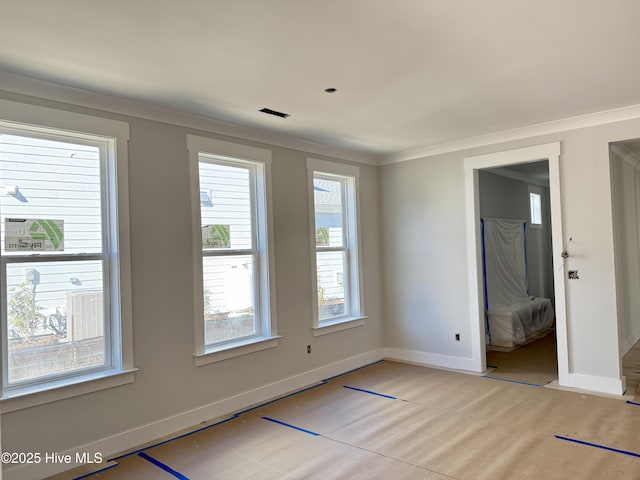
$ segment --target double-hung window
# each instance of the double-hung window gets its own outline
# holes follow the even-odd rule
[[[196,364],[200,365],[259,350],[277,345],[275,318],[272,314],[273,282],[269,281],[273,274],[271,262],[268,220],[270,214],[268,189],[271,152],[268,150],[189,135],[187,141],[191,160],[193,221],[194,268]]]
[[[37,396],[46,390],[46,399],[55,399],[132,381],[131,322],[129,284],[126,145],[128,138],[128,125],[124,123],[2,101],[0,119],[0,273],[2,308],[2,396],[9,409],[45,402]],[[51,395],[51,388],[66,387],[63,393]]]
[[[312,258],[313,274],[312,281],[315,301],[314,318],[314,334],[327,333],[364,324],[360,291],[361,279],[360,260],[358,236],[358,223],[357,204],[359,169],[353,166],[314,159],[307,159],[307,166],[309,178],[312,229],[311,234],[314,254]]]

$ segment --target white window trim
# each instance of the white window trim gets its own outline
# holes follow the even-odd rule
[[[528,227],[535,229],[542,229],[544,224],[543,194],[542,188],[537,186],[532,185],[528,185],[528,194],[529,218]],[[531,207],[531,194],[535,194],[539,195],[540,199],[540,213],[541,223],[537,224],[532,222]]]
[[[191,185],[193,272],[194,332],[195,351],[194,358],[196,366],[200,366],[278,346],[275,302],[275,276],[272,223],[271,174],[271,164],[272,154],[270,150],[187,134],[187,149],[189,153]],[[227,158],[232,161],[243,160],[254,163],[258,162],[263,164],[264,182],[257,182],[257,194],[258,210],[266,212],[266,219],[258,219],[256,235],[261,239],[257,248],[262,250],[258,258],[261,263],[259,267],[260,273],[258,307],[263,325],[267,327],[268,334],[209,347],[205,346],[204,322],[202,248],[199,173],[199,156],[201,152],[220,158]]]
[[[117,187],[116,195],[108,195],[108,214],[116,216],[107,221],[118,226],[111,241],[111,251],[117,260],[110,273],[110,291],[112,296],[111,313],[118,320],[112,320],[112,334],[111,341],[114,358],[112,368],[86,374],[64,377],[48,382],[4,392],[1,401],[2,412],[14,411],[134,382],[133,351],[129,209],[128,168],[128,154],[129,124],[124,122],[0,99],[0,121],[6,121],[8,126],[19,124],[21,128],[44,128],[60,130],[61,135],[67,132],[84,133],[91,137],[102,136],[115,139],[114,147],[107,152],[110,167],[107,172],[110,184],[114,182]]]
[[[307,167],[309,202],[309,222],[310,226],[311,266],[312,276],[311,280],[313,304],[312,319],[313,319],[312,330],[314,336],[324,335],[364,325],[367,317],[363,312],[363,303],[361,286],[363,285],[360,236],[360,217],[358,213],[359,203],[359,167],[330,161],[311,158],[307,158]],[[353,177],[353,192],[347,192],[346,205],[345,209],[347,216],[349,264],[348,287],[348,293],[345,291],[345,301],[348,297],[349,307],[349,315],[320,322],[318,309],[317,294],[316,227],[315,223],[314,176],[315,172],[322,174]],[[354,247],[357,252],[353,254]],[[350,221],[355,218],[355,222]]]

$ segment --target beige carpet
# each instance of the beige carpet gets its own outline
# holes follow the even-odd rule
[[[246,412],[226,422],[145,450],[142,456],[133,454],[117,460],[118,466],[85,478],[92,480],[117,479],[323,479],[392,479],[457,480],[510,479],[640,479],[640,408],[620,400],[539,387],[385,361],[330,380],[322,385]],[[57,478],[74,478],[72,473]]]

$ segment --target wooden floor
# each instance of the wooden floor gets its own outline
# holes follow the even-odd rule
[[[312,388],[238,414],[216,425],[114,461],[110,469],[85,477],[91,480],[219,479],[391,479],[458,480],[507,479],[640,479],[640,406],[624,400],[564,391],[499,379],[451,372],[387,361],[383,361],[327,381]],[[81,473],[77,471],[56,478],[73,478]]]

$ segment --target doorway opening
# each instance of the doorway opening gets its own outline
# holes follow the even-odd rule
[[[504,379],[539,385],[550,383],[558,378],[555,326],[555,297],[554,290],[548,160],[479,169],[478,178],[479,205],[482,228],[481,232],[483,275],[483,294],[485,317],[486,359],[488,375]]]
[[[623,141],[611,143],[609,147],[614,234],[616,282],[616,293],[622,373],[626,379],[626,394],[634,397],[634,401],[640,400],[640,139],[631,139]]]
[[[532,247],[536,248],[539,257],[545,256],[541,252],[545,242],[550,243],[549,250],[543,250],[550,258],[537,264],[527,279],[528,287],[535,292],[534,296],[545,295],[551,299],[555,312],[555,337],[548,337],[542,345],[534,345],[531,341],[531,347],[539,346],[547,357],[555,351],[555,362],[551,362],[552,368],[557,367],[558,382],[561,386],[568,384],[568,362],[564,272],[562,255],[563,247],[560,193],[560,170],[559,166],[560,146],[559,142],[464,158],[467,198],[467,222],[471,317],[474,346],[473,357],[480,372],[487,372],[487,336],[484,285],[482,230],[482,210],[490,200],[485,200],[485,205],[481,207],[481,176],[496,175],[496,168],[504,174],[506,170],[517,173],[511,175],[526,177],[526,172],[546,167],[548,176],[548,207],[547,211],[549,236],[546,240],[542,231],[535,235]],[[523,182],[528,192],[540,193],[541,186],[532,181]],[[518,355],[526,354],[527,350],[521,347],[513,351],[521,350]],[[527,210],[525,220],[530,223],[531,212]],[[538,380],[526,383],[538,384]],[[507,201],[493,199],[498,203]],[[530,189],[529,184],[536,188]]]

